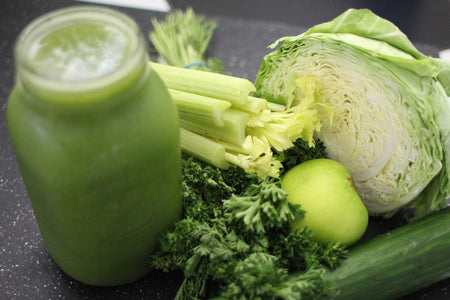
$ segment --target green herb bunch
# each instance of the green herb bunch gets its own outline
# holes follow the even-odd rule
[[[150,40],[154,48],[162,60],[169,65],[185,68],[189,68],[219,73],[223,72],[223,65],[221,61],[215,58],[206,58],[205,54],[217,25],[213,20],[207,20],[202,16],[195,14],[192,8],[189,8],[185,11],[177,10],[167,15],[164,20],[152,19],[153,30],[149,35]]]
[[[271,178],[261,179],[255,175],[249,175],[237,166],[225,171],[195,161],[190,157],[185,163],[183,169],[183,184],[184,216],[175,226],[173,230],[165,234],[161,241],[161,250],[149,259],[152,268],[167,271],[180,270],[184,271],[184,279],[176,297],[178,299],[203,299],[207,298],[228,299],[280,299],[321,298],[331,296],[336,292],[331,283],[325,280],[323,276],[326,268],[335,268],[348,251],[339,244],[322,245],[312,240],[312,232],[307,228],[293,231],[290,227],[291,222],[304,216],[304,212],[299,207],[289,203],[278,179]],[[291,271],[304,271],[294,277],[290,276]]]

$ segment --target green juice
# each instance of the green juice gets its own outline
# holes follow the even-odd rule
[[[161,233],[172,226],[181,215],[182,203],[180,198],[181,170],[178,121],[176,109],[162,81],[148,64],[145,44],[136,24],[121,14],[105,9],[77,7],[54,12],[33,22],[19,37],[16,49],[17,79],[7,105],[8,127],[19,167],[46,247],[57,264],[71,277],[91,285],[106,286],[125,284],[141,278],[149,272],[147,259],[157,249]]]

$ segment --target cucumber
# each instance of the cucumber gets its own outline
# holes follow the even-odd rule
[[[332,281],[340,292],[336,299],[394,299],[411,293],[450,277],[450,207],[446,207],[438,212],[403,226],[388,233],[351,248],[347,259],[336,269],[325,274],[325,278]]]

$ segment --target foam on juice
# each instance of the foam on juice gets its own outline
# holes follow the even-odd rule
[[[75,81],[95,79],[116,70],[124,61],[127,56],[129,49],[129,39],[125,36],[124,32],[111,25],[89,24],[76,24],[57,29],[41,39],[37,39],[31,47],[28,53],[28,58],[34,70],[39,73],[44,72],[46,77],[68,81]]]

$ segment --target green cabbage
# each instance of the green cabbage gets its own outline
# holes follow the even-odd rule
[[[317,136],[326,146],[330,157],[344,164],[351,172],[358,191],[369,212],[388,216],[403,206],[415,207],[416,216],[420,217],[443,207],[450,196],[449,172],[450,168],[450,102],[446,93],[449,89],[449,65],[438,59],[426,56],[418,51],[408,39],[395,25],[365,9],[350,9],[332,21],[315,26],[299,36],[281,38],[269,47],[277,49],[265,56],[256,79],[257,96],[289,106],[295,105],[312,92],[306,90],[310,85],[315,88],[314,94],[320,98],[320,102],[333,107],[334,113],[332,122],[325,120]],[[304,84],[313,81],[317,84]]]

